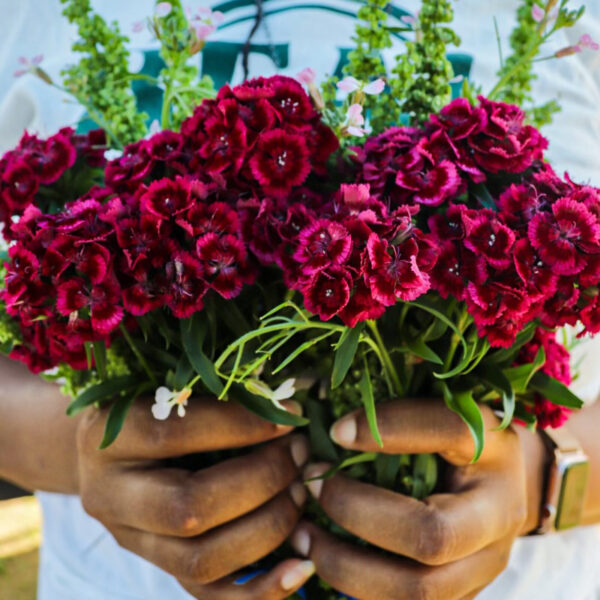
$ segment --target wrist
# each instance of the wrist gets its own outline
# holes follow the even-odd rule
[[[550,459],[546,445],[539,433],[530,431],[524,427],[517,425],[515,429],[520,441],[524,463],[526,498],[527,505],[526,510],[526,518],[520,534],[526,535],[536,529],[540,521],[540,513],[544,494],[545,482]]]

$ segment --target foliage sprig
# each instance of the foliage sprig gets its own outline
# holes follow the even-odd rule
[[[88,110],[89,116],[103,128],[111,138],[114,145],[121,146],[144,137],[147,130],[146,125],[147,115],[138,111],[135,97],[131,87],[131,78],[128,61],[129,53],[126,47],[129,38],[120,33],[118,25],[115,21],[109,26],[103,18],[92,11],[90,0],[60,0],[65,6],[63,13],[68,20],[77,27],[80,38],[73,46],[73,50],[83,55],[77,64],[71,66],[62,72],[65,88]]]

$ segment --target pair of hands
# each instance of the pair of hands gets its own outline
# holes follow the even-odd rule
[[[264,421],[236,404],[196,399],[184,419],[155,422],[147,406],[135,405],[116,443],[107,450],[97,451],[106,415],[91,410],[78,426],[79,490],[85,509],[107,527],[119,544],[173,574],[187,591],[200,600],[284,600],[300,587],[315,571],[339,591],[363,600],[470,600],[505,568],[514,538],[536,525],[543,456],[542,442],[529,432],[491,431],[499,422],[489,410],[484,412],[489,433],[484,454],[476,465],[469,464],[474,448],[467,427],[439,401],[394,401],[378,407],[378,419],[386,453],[438,452],[450,465],[447,493],[433,495],[422,502],[338,475],[327,480],[312,481],[307,485],[329,516],[346,530],[391,553],[386,555],[343,542],[300,518],[307,495],[302,481],[317,476],[329,467],[322,464],[306,466],[310,451],[305,437]],[[335,442],[352,450],[377,451],[364,415],[360,411],[344,418],[331,431]],[[167,466],[166,459],[194,453],[257,445],[250,453],[195,472]],[[236,572],[273,551],[288,538],[302,559],[290,559],[242,586],[234,584]],[[287,409],[298,413],[298,404],[290,402]]]

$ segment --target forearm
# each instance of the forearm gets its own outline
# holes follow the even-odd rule
[[[588,489],[584,507],[583,520],[584,524],[600,523],[600,400],[593,405],[573,415],[567,425],[572,434],[577,438],[590,460],[590,471]]]
[[[0,477],[9,480],[26,489],[66,493],[78,493],[77,472],[76,432],[78,419],[66,417],[65,410],[68,401],[60,392],[56,385],[46,382],[30,373],[20,364],[0,356]]]

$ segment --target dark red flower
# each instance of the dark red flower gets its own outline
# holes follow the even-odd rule
[[[77,317],[80,310],[84,308],[89,309],[92,328],[95,332],[104,335],[109,333],[118,327],[124,316],[124,312],[120,302],[120,289],[116,283],[109,280],[90,286],[83,279],[73,278],[58,285],[56,293],[56,308],[59,314],[72,318]]]
[[[569,198],[561,198],[552,205],[552,213],[539,213],[531,220],[528,230],[529,240],[538,253],[541,259],[559,275],[572,275],[580,272],[586,267],[586,253],[599,254],[600,228],[593,214],[583,205]]]
[[[207,286],[201,263],[189,253],[179,252],[165,266],[161,281],[163,289],[163,299],[165,303],[171,310],[176,318],[181,319],[189,318],[193,314],[201,309],[203,305],[203,298],[207,290]],[[129,300],[133,300],[131,292]]]
[[[442,109],[439,114],[435,114],[431,116],[431,122],[444,128],[450,138],[454,140],[459,140],[478,133],[486,127],[488,119],[486,111],[479,107],[475,107],[465,98],[457,98]]]
[[[307,310],[319,316],[322,320],[326,321],[342,311],[348,303],[350,296],[350,291],[352,283],[352,278],[349,272],[345,268],[335,266],[328,269],[322,270],[315,273],[305,285],[302,290],[304,297],[304,303]]]
[[[40,149],[29,154],[27,159],[38,177],[40,182],[47,185],[57,181],[66,170],[74,165],[77,155],[77,151],[68,136],[58,133],[45,141]]]
[[[147,211],[162,219],[172,219],[184,212],[191,206],[193,201],[191,195],[190,182],[182,177],[176,177],[175,180],[164,178],[154,182],[150,185],[142,196],[140,200],[142,210]]]
[[[4,199],[13,210],[22,211],[34,201],[34,196],[37,192],[39,188],[39,178],[25,160],[20,160],[8,165],[2,176],[0,190]]]
[[[373,233],[367,242],[368,266],[365,273],[365,279],[374,299],[386,306],[391,306],[399,300],[412,301],[429,290],[430,286],[429,276],[419,268],[417,257],[419,248],[415,240],[411,238],[398,245],[393,246]]]
[[[209,233],[198,239],[196,248],[198,256],[202,264],[205,276],[211,288],[216,291],[225,298],[233,298],[239,294],[244,283],[249,283],[252,279],[252,271],[249,263],[246,249],[243,243],[238,237],[231,235],[220,236],[214,233]]]
[[[380,318],[385,312],[386,307],[375,299],[372,295],[371,291],[364,281],[360,280],[355,287],[347,304],[339,314],[340,317],[346,326],[353,327],[359,322],[367,320]]]
[[[329,266],[343,264],[351,253],[352,241],[346,228],[341,224],[325,219],[319,219],[310,224],[301,231],[298,237],[297,248],[294,254],[294,259],[301,264],[302,271],[307,275],[311,275],[316,271]]]
[[[281,197],[288,193],[293,187],[301,185],[306,179],[311,169],[309,158],[309,152],[305,141],[302,136],[288,133],[282,129],[274,129],[260,136],[257,147],[252,156],[249,163],[253,176],[267,194],[271,194],[277,197]]]
[[[472,219],[467,218],[467,235],[464,241],[464,245],[478,255],[483,256],[490,265],[500,269],[508,267],[512,262],[512,247],[515,241],[515,236],[512,230],[503,224],[497,218],[490,217],[486,214],[481,214]]]
[[[451,161],[441,161],[437,166],[431,167],[421,166],[418,170],[410,171],[399,170],[396,176],[396,184],[400,187],[415,193],[411,195],[414,202],[430,206],[438,206],[453,196],[458,190],[461,181],[455,166]]]

